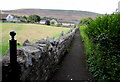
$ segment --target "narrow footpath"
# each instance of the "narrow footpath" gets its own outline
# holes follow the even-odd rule
[[[74,38],[73,42],[72,43],[70,52],[67,54],[66,55],[62,62],[62,64],[60,68],[54,75],[51,80],[78,80],[91,81],[92,79],[91,73],[89,73],[88,68],[86,64],[86,57],[84,49],[82,42],[81,36],[80,35],[80,31],[78,30],[75,35]]]

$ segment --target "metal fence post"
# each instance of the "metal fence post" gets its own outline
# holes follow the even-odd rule
[[[14,81],[19,81],[20,79],[20,75],[21,71],[20,70],[21,68],[17,61],[17,40],[14,39],[14,37],[16,34],[16,32],[15,31],[11,31],[10,34],[12,38],[9,40],[10,50],[10,65],[11,69],[8,79],[13,82]]]
[[[13,39],[9,40],[10,50],[10,64],[12,68],[16,67],[13,65],[16,65],[17,61],[17,45],[16,44],[17,40],[14,39],[14,37],[16,34],[16,32],[15,31],[11,31],[10,34],[12,38]]]

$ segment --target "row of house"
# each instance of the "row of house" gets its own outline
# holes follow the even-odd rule
[[[50,22],[54,22],[54,25],[61,24],[59,25],[66,26],[73,26],[80,23],[78,22],[80,21],[68,21],[58,20],[58,21],[54,19],[50,20]],[[40,24],[45,24],[46,20],[42,20],[41,19]]]
[[[2,22],[18,22],[18,23],[22,21],[26,21],[26,19],[22,18],[15,18],[13,15],[9,14],[1,14],[0,17],[2,20]],[[80,21],[68,21],[58,20],[58,21],[54,19],[50,20],[50,22],[54,22],[54,25],[61,24],[59,25],[66,26],[73,26],[80,23],[78,22]],[[46,20],[42,20],[38,23],[42,24],[45,24]]]
[[[0,17],[1,21],[4,22],[17,22],[26,21],[26,19],[22,18],[15,18],[13,15],[9,14],[1,14]]]

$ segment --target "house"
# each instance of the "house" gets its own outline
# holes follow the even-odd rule
[[[26,22],[26,19],[22,18],[14,18],[14,20],[12,21],[20,23],[21,22]]]
[[[58,24],[61,24],[63,26],[73,26],[76,25],[72,22],[68,21],[58,21]]]
[[[13,21],[14,20],[14,16],[13,16],[9,14],[1,14],[0,17],[1,18],[3,22],[8,21]]]
[[[26,22],[26,19],[22,18],[16,18],[12,15],[8,14],[1,14],[0,17],[2,20],[2,22],[24,22],[22,21]]]
[[[70,22],[77,25],[81,22],[80,21],[76,20],[75,20],[71,21]]]
[[[7,21],[13,21],[14,20],[14,16],[13,16],[9,14],[6,18]]]
[[[46,20],[40,20],[40,24],[45,24],[46,22]]]
[[[51,19],[53,20],[50,20],[50,22],[54,22],[54,25],[57,25],[58,23],[55,19]]]

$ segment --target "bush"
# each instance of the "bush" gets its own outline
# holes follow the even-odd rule
[[[23,20],[19,20],[24,23],[27,21]]]
[[[92,47],[91,45],[90,49],[91,50],[88,54],[88,51],[87,54],[88,60],[87,60],[89,67],[90,70],[93,74],[95,78],[99,81],[105,81],[116,80],[120,80],[120,64],[119,60],[120,56],[120,49],[119,51],[120,45],[120,14],[113,14],[111,15],[106,15],[99,17],[95,18],[97,19],[95,20],[89,24],[85,31],[85,32],[87,35],[89,39],[92,43]]]
[[[60,27],[61,27],[61,24],[58,24],[55,26]]]
[[[56,23],[53,21],[49,23],[52,25],[54,25]]]

